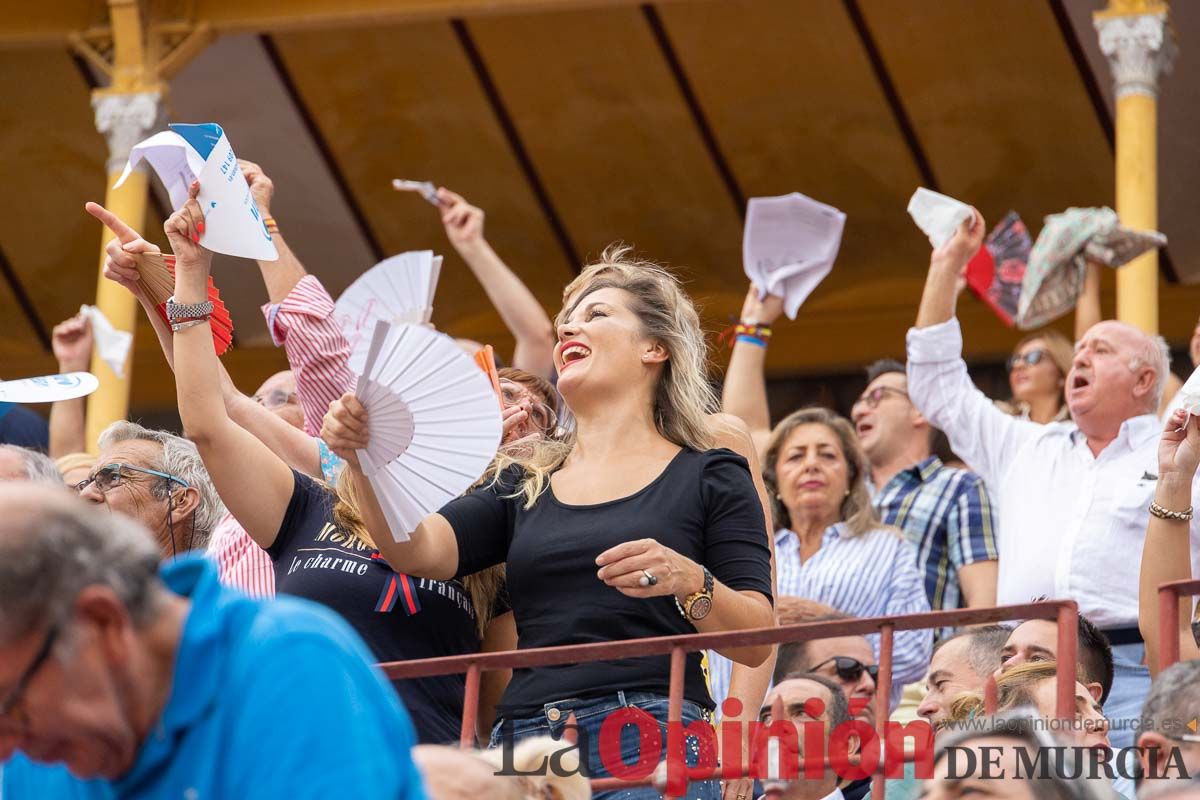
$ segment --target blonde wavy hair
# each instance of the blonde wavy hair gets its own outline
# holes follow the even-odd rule
[[[775,529],[791,528],[790,515],[780,496],[777,473],[777,463],[784,444],[793,431],[804,425],[819,424],[829,429],[839,440],[847,465],[849,493],[842,501],[839,512],[841,521],[845,523],[847,537],[854,537],[882,527],[866,486],[867,462],[853,427],[845,418],[823,407],[809,407],[794,412],[782,420],[772,431],[764,457],[763,477],[770,496]]]
[[[332,486],[333,502],[332,514],[334,523],[346,534],[374,550],[377,548],[359,511],[360,499],[358,490],[350,476],[350,470],[341,468]],[[465,577],[461,581],[471,598],[476,617],[477,633],[482,640],[487,624],[492,620],[495,602],[504,587],[504,565],[498,565]]]
[[[1037,685],[1056,677],[1057,661],[1039,661],[1020,664],[1005,671],[996,679],[997,697],[997,713],[1025,706],[1037,707],[1035,693]],[[957,697],[950,704],[948,722],[960,723],[982,716],[985,712],[984,696],[980,693],[967,693]],[[1077,668],[1076,680],[1082,682],[1081,670]]]
[[[716,397],[708,380],[707,347],[696,308],[676,277],[657,264],[632,257],[632,247],[623,244],[609,246],[595,263],[589,265],[564,290],[564,305],[556,320],[556,325],[561,325],[587,294],[606,288],[620,289],[630,296],[630,310],[639,318],[644,336],[658,341],[669,354],[663,365],[653,403],[653,417],[659,434],[676,445],[702,451],[709,449],[713,442],[707,416],[717,410]],[[491,477],[496,478],[509,466],[518,465],[525,473],[516,494],[525,496],[525,508],[530,508],[547,486],[551,474],[560,467],[574,446],[576,433],[568,428],[557,439],[546,439],[516,453],[499,453]]]

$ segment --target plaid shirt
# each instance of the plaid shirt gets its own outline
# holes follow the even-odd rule
[[[899,527],[918,551],[917,565],[924,575],[925,589],[932,609],[939,610],[965,607],[957,573],[961,567],[976,562],[998,559],[995,536],[997,517],[982,479],[973,472],[945,466],[937,456],[931,456],[917,464],[899,472],[874,496],[874,503],[884,523]]]

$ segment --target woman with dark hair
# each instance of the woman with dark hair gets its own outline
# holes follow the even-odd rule
[[[393,566],[413,574],[445,579],[507,561],[508,588],[521,649],[689,633],[731,631],[771,625],[771,566],[762,510],[745,458],[714,448],[710,414],[717,406],[705,374],[706,349],[695,308],[674,277],[655,265],[628,259],[624,249],[610,249],[566,289],[554,357],[560,393],[576,427],[499,458],[495,483],[454,501],[422,522],[405,543],[388,543],[383,552]],[[515,671],[503,700],[492,744],[547,734],[558,737],[572,713],[587,735],[589,767],[594,778],[606,776],[616,754],[599,758],[599,727],[613,711],[636,708],[666,728],[669,658],[659,656]],[[685,666],[683,722],[709,720],[712,706],[697,654],[690,654]],[[636,727],[622,728],[620,756],[627,765],[638,760],[640,741]],[[771,646],[729,649],[726,655],[754,667],[769,658]],[[688,762],[711,759],[710,743],[689,736]],[[714,780],[691,786],[688,797],[716,798],[721,790]],[[364,422],[335,407],[330,414],[357,432]],[[658,798],[658,791],[649,788],[621,791],[622,798]],[[351,442],[330,441],[335,450]]]

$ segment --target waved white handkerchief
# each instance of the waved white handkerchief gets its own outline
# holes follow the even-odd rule
[[[971,207],[948,196],[919,187],[910,199],[907,210],[917,225],[928,237],[935,250],[948,242],[962,223],[972,217]]]
[[[1200,416],[1200,368],[1197,368],[1178,391],[1174,404],[1186,411],[1189,416]],[[1188,424],[1185,420],[1184,428]]]
[[[443,258],[430,251],[410,251],[385,259],[358,277],[339,297],[335,305],[335,318],[350,344],[351,352],[349,367],[354,373],[361,373],[366,362],[367,353],[376,322],[381,319],[389,322],[417,324],[429,323],[432,313],[432,304]]]
[[[846,217],[842,211],[794,192],[784,196],[751,198],[748,202],[743,242],[744,271],[761,294],[767,293],[784,298],[785,311],[790,319],[795,319],[800,306],[831,270],[839,250]]]
[[[118,378],[124,378],[124,369],[134,334],[116,329],[107,318],[96,306],[81,305],[80,312],[89,318],[93,335],[94,345],[100,357],[109,367]]]
[[[91,394],[98,388],[99,380],[89,372],[73,372],[67,373],[0,382],[0,402],[23,403],[48,403],[77,398]]]
[[[191,182],[200,180],[198,200],[205,217],[205,228],[200,237],[200,244],[211,251],[234,256],[270,261],[278,260],[278,253],[222,128],[214,123],[169,125],[169,130],[154,135],[131,148],[128,165],[113,188],[119,187],[139,162],[148,161],[166,187],[174,209],[178,210],[186,203]]]
[[[465,491],[481,477],[495,456],[502,434],[501,411],[490,380],[450,337],[420,325],[395,325],[379,319],[369,340],[368,356],[354,392],[369,414],[369,444],[357,452],[364,472],[370,481],[396,542],[406,541],[422,519]]]
[[[399,191],[415,192],[420,194],[425,200],[435,206],[440,207],[440,203],[437,193],[437,189],[432,182],[426,181],[417,181],[401,179],[393,179],[392,184],[394,190]]]

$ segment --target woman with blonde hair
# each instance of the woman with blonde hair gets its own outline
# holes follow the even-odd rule
[[[223,503],[256,545],[267,551],[275,565],[276,591],[323,603],[345,617],[379,660],[385,662],[474,653],[480,651],[480,617],[491,613],[491,608],[478,608],[463,581],[420,579],[396,572],[379,553],[378,543],[393,539],[352,447],[339,453],[347,462],[332,487],[312,476],[320,474],[315,441],[270,414],[275,430],[256,436],[237,423],[227,408],[227,382],[213,349],[206,293],[212,253],[197,243],[204,219],[195,198],[199,184],[192,184],[192,198],[166,221],[164,228],[176,257],[174,299],[167,307],[168,316],[178,317],[180,307],[188,321],[177,321],[164,348],[173,359],[180,417],[188,437],[194,442]],[[443,743],[459,739],[465,682],[461,674],[399,681],[394,684],[414,722],[420,742]],[[118,236],[108,246],[105,274],[136,293],[137,272],[132,254],[158,250],[100,206],[89,205],[89,210]],[[311,462],[306,469],[293,468],[282,452],[293,453],[306,451],[294,460]]]
[[[732,631],[771,625],[771,565],[762,509],[745,459],[727,450],[712,449],[709,415],[716,403],[706,377],[706,349],[695,308],[674,277],[655,265],[629,259],[626,249],[610,249],[567,287],[554,354],[559,392],[576,425],[557,439],[547,439],[500,461],[494,482],[428,516],[404,543],[389,543],[383,553],[394,566],[412,574],[445,580],[507,561],[509,599],[515,615],[520,649],[692,633]],[[605,777],[618,754],[600,759],[599,732],[604,720],[617,711],[666,726],[670,658],[657,656],[516,670],[501,703],[502,717],[493,731],[493,746],[543,735],[560,736],[571,713],[578,719],[581,750],[586,743],[590,775]],[[685,659],[683,719],[685,723],[710,719],[711,704],[697,652]],[[639,759],[639,730],[628,724],[621,729],[620,757],[627,765]],[[754,667],[770,657],[769,645],[729,649],[726,655]],[[688,761],[712,760],[712,739],[689,737]],[[365,429],[365,421],[335,404],[330,413],[349,433]],[[721,791],[715,780],[692,785],[688,797],[716,798]],[[622,798],[658,798],[656,790],[646,788],[621,791]],[[354,439],[330,441],[335,450]],[[662,753],[640,755],[657,763]]]
[[[1056,718],[1057,661],[1038,661],[1024,663],[1008,669],[995,678],[997,697],[996,713],[999,714],[1022,707],[1032,707],[1042,719],[1051,720]],[[1099,703],[1083,683],[1077,680],[1074,686],[1074,717],[1062,732],[1067,738],[1083,747],[1096,748],[1111,748],[1108,736],[1108,722]],[[984,715],[984,697],[977,693],[967,693],[951,701],[946,727],[952,728]]]
[[[1026,337],[1018,343],[1007,363],[1012,400],[997,404],[1010,413],[1040,424],[1070,420],[1064,392],[1065,381],[1074,357],[1074,347],[1064,335],[1052,329],[1047,329]]]

